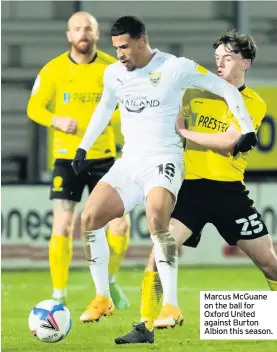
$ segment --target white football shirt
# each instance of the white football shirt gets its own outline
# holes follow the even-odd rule
[[[192,61],[185,58],[178,58],[173,55],[155,49],[153,57],[146,67],[129,71],[119,61],[107,67],[104,76],[104,90],[101,100],[94,113],[79,148],[88,150],[106,126],[117,104],[119,104],[121,116],[121,130],[124,137],[123,154],[136,155],[167,154],[183,154],[183,147],[180,139],[175,130],[175,123],[178,113],[181,100],[186,88],[198,88],[207,90],[224,97],[231,110],[240,122],[243,132],[248,132],[254,130],[240,94],[236,88]]]

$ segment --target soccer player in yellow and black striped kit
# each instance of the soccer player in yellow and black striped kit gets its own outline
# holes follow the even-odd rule
[[[95,48],[99,37],[99,30],[97,20],[87,12],[79,12],[72,15],[68,22],[67,38],[71,49],[47,63],[42,69],[37,77],[32,91],[27,110],[29,118],[40,124],[53,129],[53,157],[55,161],[50,197],[53,201],[53,228],[49,248],[49,259],[53,290],[53,298],[61,301],[65,301],[69,269],[72,253],[72,232],[74,220],[73,216],[75,205],[80,202],[85,186],[91,192],[95,185],[108,171],[115,161],[116,152],[114,134],[112,127],[108,125],[101,135],[88,152],[84,171],[77,177],[71,166],[72,159],[86,129],[93,112],[100,100],[103,89],[103,75],[105,68],[116,60],[107,54]],[[130,225],[128,216],[110,222],[107,232],[107,236],[110,249],[109,275],[110,279],[110,292],[116,308],[127,308],[129,304],[126,297],[115,280],[115,275],[119,270],[120,263],[128,246]],[[85,256],[89,262],[91,271],[93,271],[93,264],[85,249]],[[90,317],[82,317],[84,321],[90,320]],[[94,306],[100,303],[93,301]],[[94,309],[96,315],[98,309]]]
[[[262,217],[255,208],[243,181],[246,167],[248,153],[239,153],[243,148],[243,138],[237,121],[231,113],[223,99],[209,92],[195,89],[188,89],[183,98],[183,113],[177,120],[176,129],[179,134],[186,138],[186,144],[184,156],[185,162],[185,176],[171,220],[172,232],[178,247],[185,246],[196,247],[201,239],[201,232],[206,223],[212,223],[229,245],[236,245],[246,253],[263,273],[271,290],[277,291],[277,258],[272,245],[272,241]],[[217,74],[236,86],[241,93],[248,111],[252,118],[255,129],[257,131],[266,113],[266,106],[261,97],[251,89],[245,85],[245,73],[250,67],[256,55],[256,46],[252,38],[232,31],[223,34],[214,44]],[[136,327],[132,332],[120,338],[123,343],[149,342],[149,333],[154,327],[159,328],[172,327],[183,324],[183,317],[178,307],[167,305],[163,306],[158,316],[158,303],[162,294],[162,287],[156,267],[153,253],[152,252],[144,274],[141,297],[141,320],[145,325],[146,329]]]

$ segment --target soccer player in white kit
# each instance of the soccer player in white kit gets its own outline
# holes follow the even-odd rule
[[[85,253],[96,288],[96,297],[90,304],[80,319],[85,322],[96,321],[103,315],[111,315],[115,309],[110,296],[108,278],[109,251],[104,228],[109,221],[131,211],[135,206],[144,201],[149,229],[154,245],[155,257],[164,292],[164,302],[177,308],[177,278],[178,262],[176,244],[169,231],[169,222],[184,175],[183,154],[182,142],[175,130],[175,124],[184,90],[193,87],[208,90],[225,98],[235,117],[239,120],[243,133],[243,145],[250,149],[256,142],[254,130],[241,96],[236,88],[192,61],[185,58],[178,58],[170,54],[151,49],[144,24],[137,17],[127,16],[118,19],[111,28],[112,43],[116,50],[119,61],[107,67],[104,76],[104,88],[102,97],[92,117],[87,130],[73,160],[72,166],[77,174],[81,172],[87,151],[107,125],[118,103],[121,115],[121,128],[125,141],[122,158],[117,160],[114,165],[95,187],[86,203],[82,216],[82,225],[85,241],[84,245]],[[154,342],[153,327],[146,327],[142,322],[134,332],[140,330],[139,337],[130,342]],[[127,343],[119,338],[115,343]]]

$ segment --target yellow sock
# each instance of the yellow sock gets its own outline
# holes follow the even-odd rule
[[[271,280],[267,278],[266,279],[267,281],[271,291],[277,291],[277,281]]]
[[[129,244],[130,235],[129,231],[123,236],[118,235],[109,230],[107,232],[107,240],[109,245],[110,251],[109,269],[109,275],[116,275],[119,271],[120,265],[125,253],[128,248]]]
[[[71,261],[72,255],[72,236],[66,236],[68,237],[57,235],[52,234],[49,244],[49,262],[53,289],[61,290],[65,290],[67,285],[69,270],[69,266]],[[54,298],[60,298],[59,296]]]
[[[145,270],[142,284],[140,312],[142,321],[145,321],[146,328],[151,331],[153,330],[153,324],[158,314],[158,310],[159,302],[163,293],[161,283],[158,272],[152,272]]]

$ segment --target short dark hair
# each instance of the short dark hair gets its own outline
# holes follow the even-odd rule
[[[144,23],[138,18],[134,16],[123,16],[116,20],[111,29],[111,36],[117,36],[125,34],[129,34],[130,38],[135,39],[139,39],[141,36],[146,35],[146,29]]]
[[[256,52],[257,48],[255,43],[252,37],[247,35],[242,34],[232,29],[227,31],[221,35],[219,39],[217,39],[213,45],[213,48],[216,49],[222,44],[226,46],[228,44],[232,47],[232,51],[236,53],[240,53],[244,59],[250,59],[252,63],[253,62],[256,56]]]

